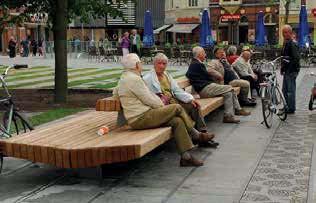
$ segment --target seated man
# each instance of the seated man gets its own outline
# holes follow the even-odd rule
[[[244,106],[253,106],[257,104],[251,99],[250,90],[250,83],[246,80],[240,79],[238,75],[227,61],[226,54],[223,48],[215,48],[214,53],[216,59],[213,59],[208,65],[208,69],[212,69],[216,71],[224,77],[224,81],[218,81],[220,85],[221,84],[230,85],[233,87],[240,87],[240,104]]]
[[[165,105],[172,104],[179,104],[182,106],[195,122],[195,127],[198,131],[207,133],[207,128],[203,117],[201,116],[199,111],[200,105],[197,100],[195,100],[193,96],[179,87],[176,81],[165,71],[168,63],[168,58],[162,53],[158,53],[154,58],[153,62],[154,64],[154,70],[145,75],[143,78],[148,87],[152,92],[161,97],[165,98]],[[209,142],[199,143],[197,139],[192,138],[193,142],[197,143],[203,147],[209,146],[210,147],[216,147],[219,143]],[[210,133],[212,137],[214,137],[214,134]]]
[[[251,113],[241,108],[236,95],[230,85],[221,85],[216,83],[214,79],[221,81],[223,80],[223,76],[216,71],[212,69],[207,69],[203,63],[206,57],[206,53],[202,47],[197,46],[193,48],[192,53],[193,51],[193,58],[186,75],[193,87],[195,91],[197,91],[202,98],[207,98],[219,96],[224,96],[224,116],[223,123],[238,123],[241,121],[233,116],[235,115],[247,116]]]
[[[113,95],[119,98],[122,106],[124,115],[127,120],[129,126],[133,129],[145,129],[170,126],[174,135],[178,151],[181,157],[180,162],[180,166],[199,166],[203,165],[203,162],[194,158],[189,151],[193,148],[193,144],[189,135],[190,134],[195,137],[204,141],[210,141],[211,139],[204,134],[197,131],[194,127],[194,123],[179,104],[172,104],[165,106],[157,95],[154,94],[150,91],[141,77],[142,65],[139,57],[135,54],[128,54],[123,57],[122,62],[124,69],[117,88],[114,89]]]
[[[250,86],[251,90],[253,89],[257,89],[256,90],[259,95],[259,84],[257,75],[252,70],[250,62],[251,54],[250,50],[246,49],[243,49],[243,50],[240,57],[232,64],[233,67],[240,77],[242,79],[246,80],[250,82]]]

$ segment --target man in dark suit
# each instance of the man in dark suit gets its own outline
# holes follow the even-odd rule
[[[207,69],[203,62],[206,57],[206,53],[202,47],[197,46],[193,48],[192,53],[193,51],[193,58],[186,75],[195,91],[197,91],[201,98],[210,98],[218,96],[224,96],[224,116],[223,123],[238,123],[241,121],[235,118],[235,115],[247,116],[251,113],[241,108],[236,95],[230,85],[224,85],[218,84],[214,81],[223,81],[224,77],[219,73],[213,69]]]
[[[283,76],[283,88],[282,90],[288,107],[287,109],[287,113],[291,114],[295,113],[296,107],[296,79],[298,74],[300,70],[300,58],[299,49],[297,43],[294,42],[292,38],[293,34],[291,26],[287,25],[285,25],[282,30],[282,32],[284,39],[284,43],[282,51],[282,56],[285,56],[287,59],[287,61],[282,61],[281,69],[281,73]]]

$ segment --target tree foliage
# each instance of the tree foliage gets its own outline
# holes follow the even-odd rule
[[[68,0],[67,17],[69,22],[76,17],[80,17],[80,18],[84,23],[91,19],[91,17],[96,19],[99,18],[104,17],[109,14],[113,17],[123,17],[122,12],[118,9],[111,6],[115,1],[117,3],[119,8],[128,2],[128,0],[115,0],[117,1],[111,0]],[[5,8],[13,9],[17,8],[21,11],[23,11],[20,16],[20,18],[29,18],[29,14],[40,13],[44,13],[48,14],[48,19],[50,23],[53,23],[54,14],[57,12],[56,1],[54,0],[0,0],[0,9]]]

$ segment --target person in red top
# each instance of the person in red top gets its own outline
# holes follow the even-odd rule
[[[238,54],[237,56],[237,47],[235,46],[230,46],[227,50],[227,61],[231,64],[233,64],[239,56]]]

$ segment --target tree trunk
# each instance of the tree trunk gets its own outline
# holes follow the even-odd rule
[[[56,0],[56,10],[53,21],[54,44],[55,60],[55,103],[66,103],[67,101],[68,86],[67,63],[67,26],[68,22],[67,17],[67,10],[68,0]]]

